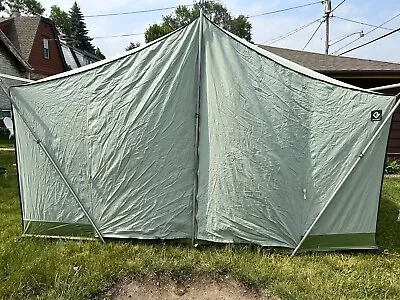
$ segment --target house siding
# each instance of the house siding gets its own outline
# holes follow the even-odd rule
[[[34,69],[32,79],[37,79],[57,74],[66,71],[64,63],[62,58],[62,54],[54,33],[52,25],[49,24],[43,21],[42,20],[39,24],[37,32],[35,37],[30,55],[28,61]],[[43,51],[43,37],[49,38],[49,43],[50,59],[44,58]]]
[[[0,44],[0,73],[1,73],[18,77],[26,77],[26,73],[21,69],[15,59],[10,52],[4,45]],[[8,96],[4,93],[3,89],[0,89],[0,110],[7,110],[11,108]],[[13,80],[2,78],[1,80],[4,87],[7,88],[11,86],[11,85],[20,84],[21,82]]]

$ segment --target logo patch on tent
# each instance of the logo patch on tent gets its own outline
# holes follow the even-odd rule
[[[382,110],[373,110],[375,111],[371,111],[371,121],[381,121],[382,119]]]

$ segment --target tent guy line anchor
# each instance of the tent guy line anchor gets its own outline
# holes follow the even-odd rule
[[[75,200],[85,215],[95,231],[98,236],[103,243],[106,243],[102,235],[91,217],[85,208],[74,190],[68,180],[63,173],[59,167],[46,148],[36,134],[28,124],[24,116],[21,114],[14,101],[9,95],[7,90],[2,84],[1,86],[3,90],[8,96],[12,105],[12,106],[21,118],[28,129],[33,136],[35,141],[40,147],[44,152],[47,157],[50,161],[57,172],[65,184]]]
[[[303,236],[298,244],[290,256],[291,258],[295,255],[309,235],[316,224],[324,213],[325,211],[347,179],[364,156],[366,152],[384,127],[388,121],[392,116],[400,104],[400,94],[395,96],[396,100],[396,104],[395,104],[379,127],[369,141],[365,147],[361,152],[354,163],[350,169],[337,186],[331,196],[325,204]]]

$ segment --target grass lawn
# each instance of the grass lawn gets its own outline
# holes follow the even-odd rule
[[[3,148],[14,147],[14,139],[9,140],[8,132],[6,133],[2,133],[4,132],[0,131],[0,148]]]
[[[400,223],[396,221],[400,202],[400,179],[385,179],[380,210],[378,229],[378,244],[382,250],[388,249],[388,255],[370,252],[313,253],[289,258],[287,255],[264,251],[257,247],[243,246],[238,247],[224,246],[216,246],[197,249],[183,245],[150,244],[146,245],[123,242],[110,242],[104,245],[98,242],[69,241],[34,238],[21,238],[21,220],[13,152],[0,152],[0,166],[9,168],[9,174],[7,178],[0,177],[0,299],[92,299],[108,289],[113,283],[126,276],[135,276],[157,274],[167,274],[178,280],[197,275],[215,275],[228,274],[238,279],[248,286],[259,289],[267,289],[271,294],[280,296],[285,299],[400,299]]]

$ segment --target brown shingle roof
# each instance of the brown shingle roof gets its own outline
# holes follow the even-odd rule
[[[26,70],[30,71],[33,70],[29,63],[26,61],[12,43],[2,31],[0,29],[0,43],[4,44],[4,45],[12,54]]]
[[[14,45],[20,52],[23,58],[28,61],[39,24],[41,17],[39,16],[25,16],[23,17],[18,17],[12,18],[12,24],[8,33],[8,36]]]
[[[400,73],[400,64],[395,63],[371,60],[331,55],[288,49],[268,46],[258,45],[262,48],[277,55],[299,64],[303,66],[318,72],[327,74],[328,73]]]

